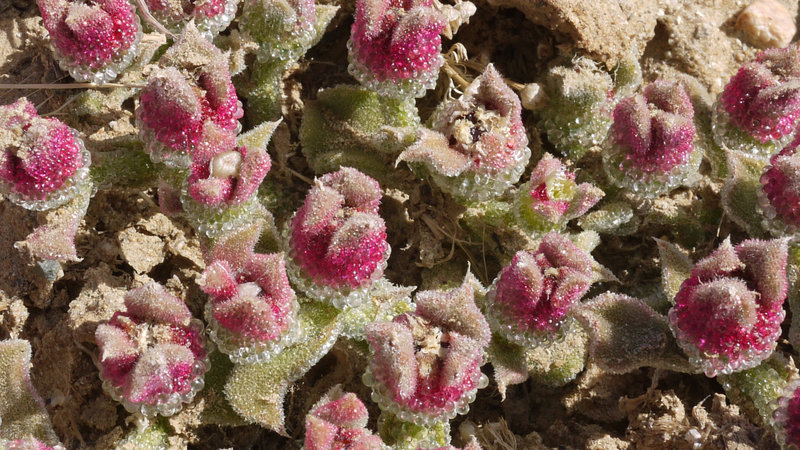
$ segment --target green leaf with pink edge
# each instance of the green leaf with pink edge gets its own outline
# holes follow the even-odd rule
[[[693,264],[686,251],[674,244],[660,239],[656,239],[657,244],[661,260],[662,275],[661,276],[663,290],[670,304],[672,304],[683,282],[689,278]]]
[[[224,389],[225,395],[233,410],[247,422],[257,424],[286,436],[284,424],[285,417],[283,405],[285,396],[291,385],[300,378],[329,351],[336,341],[342,329],[337,310],[329,305],[317,302],[303,302],[296,325],[302,329],[304,338],[296,344],[287,346],[283,351],[266,361],[258,363],[238,365],[234,367]]]
[[[53,429],[42,399],[36,391],[30,379],[31,359],[32,350],[29,341],[18,339],[0,340],[0,419],[0,440],[7,440],[11,441],[33,437],[50,446],[59,445],[59,440]]]
[[[576,317],[589,332],[591,341],[589,353],[590,361],[610,373],[626,373],[642,367],[652,367],[687,373],[697,372],[677,345],[671,331],[666,317],[658,313],[640,299],[616,293],[606,292],[583,304],[576,312]]]
[[[727,151],[728,175],[721,194],[721,201],[723,209],[733,222],[740,226],[753,237],[763,237],[765,233],[761,225],[763,218],[758,207],[758,193],[761,188],[760,179],[768,162],[766,159],[748,155],[741,152]]]

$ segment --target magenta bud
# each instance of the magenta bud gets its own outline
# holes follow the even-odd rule
[[[364,450],[381,450],[385,448],[380,437],[372,434],[366,427],[368,420],[368,412],[365,406],[354,393],[343,393],[340,386],[336,386],[314,406],[306,417],[305,426],[305,450],[337,450],[341,449]]]
[[[246,146],[237,146],[231,150],[218,153],[208,152],[197,149],[194,155],[189,176],[187,180],[189,193],[194,200],[206,206],[227,205],[235,205],[240,204],[251,198],[271,168],[271,159],[265,148],[254,147],[250,149]]]
[[[384,220],[378,215],[381,193],[380,186],[375,180],[352,168],[343,168],[317,179],[301,207],[291,221],[288,240],[293,263],[290,267],[290,275],[305,293],[315,298],[328,300],[338,307],[354,306],[366,299],[360,294],[376,280],[382,277],[390,251],[386,238],[386,228]]]
[[[169,293],[159,284],[151,283],[127,293],[124,299],[126,311],[116,312],[110,321],[98,326],[95,337],[100,353],[101,376],[104,388],[114,399],[122,403],[129,412],[140,412],[147,416],[163,415],[170,416],[179,411],[183,403],[190,402],[204,385],[203,376],[208,367],[208,353],[203,333],[203,324],[198,320],[194,319],[183,301]]]
[[[666,192],[688,181],[691,176],[697,173],[704,152],[694,146],[695,131],[693,106],[684,88],[677,82],[657,80],[646,87],[643,94],[620,100],[613,113],[614,121],[604,145],[603,159],[606,173],[614,184],[644,197],[653,197]]]
[[[66,448],[60,444],[53,446],[51,446],[33,437],[27,437],[29,438],[17,439],[10,442],[5,442],[0,438],[0,447],[4,450],[63,450]]]
[[[478,388],[486,387],[487,379],[479,370],[484,361],[484,351],[490,339],[489,325],[474,302],[483,289],[473,275],[468,274],[461,286],[447,291],[423,291],[416,295],[416,311],[397,316],[390,322],[373,322],[366,327],[366,334],[372,350],[372,357],[363,381],[373,389],[373,399],[380,407],[407,422],[428,425],[448,420],[459,414],[466,414]]]
[[[190,23],[172,47],[170,47],[159,61],[160,68],[153,71],[142,93],[136,116],[141,138],[154,162],[164,162],[176,168],[188,168],[192,161],[191,156],[197,151],[204,155],[212,155],[232,150],[236,144],[235,138],[239,127],[238,121],[243,115],[242,105],[237,96],[225,57],[220,50],[200,35],[195,27]]]
[[[445,19],[441,12],[434,7],[432,0],[412,0],[405,2],[394,0],[357,0],[354,20],[351,30],[351,37],[348,43],[350,64],[348,70],[360,83],[382,95],[398,97],[422,97],[427,89],[433,88],[444,60],[441,54],[441,34],[445,28]]]
[[[212,249],[207,258],[210,262],[198,282],[202,290],[210,296],[210,300],[206,305],[206,317],[211,330],[211,337],[222,352],[228,354],[235,363],[251,363],[263,360],[280,351],[296,337],[294,331],[299,330],[294,321],[299,307],[285,271],[285,263],[282,254],[255,254],[253,250],[261,231],[261,226],[252,226],[237,234],[223,239]]]
[[[548,345],[562,337],[571,311],[589,289],[592,283],[592,258],[563,235],[552,232],[545,235],[536,252],[522,251],[517,252],[509,265],[502,270],[487,294],[486,299],[487,318],[493,329],[510,341],[523,346]]]
[[[530,180],[519,188],[513,207],[514,215],[519,226],[526,231],[535,234],[564,230],[568,221],[583,215],[605,195],[602,190],[588,183],[575,183],[576,174],[570,170],[559,160],[546,152],[531,173]]]
[[[776,439],[782,448],[800,448],[800,380],[794,380],[785,387],[782,396],[778,398],[776,408],[773,414],[773,421]]]
[[[725,87],[716,106],[714,118],[714,137],[718,144],[724,148],[755,154],[772,154],[792,140],[800,117],[800,49],[795,45],[786,48],[765,50],[759,53],[755,60],[742,66]]]
[[[779,153],[773,156],[760,181],[762,188],[759,194],[759,206],[767,219],[766,223],[767,227],[779,232],[793,233],[800,228],[800,157],[797,153],[797,148],[800,143],[800,138],[796,138],[793,142]]]
[[[399,156],[398,161],[424,164],[436,184],[443,190],[466,201],[482,201],[501,194],[519,179],[527,164],[531,154],[521,117],[522,110],[519,98],[507,85],[497,70],[490,64],[482,74],[472,82],[460,98],[443,103],[434,113],[431,120],[433,130],[421,129],[418,141]]]
[[[140,23],[134,7],[128,0],[102,0],[87,2],[68,0],[37,0],[44,24],[50,35],[52,45],[59,65],[78,81],[102,84],[113,79],[131,64],[135,56],[142,34]]]
[[[0,193],[6,195],[11,201],[28,209],[40,211],[51,209],[64,204],[76,196],[81,187],[88,181],[90,156],[77,132],[57,119],[39,117],[33,105],[24,97],[12,104],[0,106],[0,137],[3,143],[0,153]]]
[[[754,367],[771,354],[781,333],[780,325],[786,315],[782,306],[787,294],[787,242],[783,240],[764,241],[758,240],[747,240],[733,247],[727,239],[717,250],[696,264],[689,277],[681,286],[669,315],[670,325],[680,345],[695,366],[702,368],[709,377],[730,373]]]

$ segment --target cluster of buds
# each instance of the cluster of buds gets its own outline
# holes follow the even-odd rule
[[[551,231],[560,231],[564,229],[569,221],[583,215],[599,201],[605,195],[603,191],[589,183],[575,183],[576,176],[574,172],[567,170],[566,166],[558,159],[546,153],[533,170],[529,181],[520,186],[514,201],[513,212],[517,224],[528,233],[541,234]]]
[[[239,127],[238,119],[243,116],[243,110],[232,82],[227,60],[220,50],[201,36],[194,25],[189,24],[173,46],[168,49],[159,61],[159,68],[153,71],[142,93],[136,116],[141,139],[154,162],[165,162],[169,167],[188,168],[192,161],[191,155],[195,152],[205,155],[213,155],[232,150]]]
[[[783,448],[800,448],[800,380],[795,380],[787,385],[784,389],[783,393],[776,403],[776,407],[773,413],[773,423],[775,431],[776,439]]]
[[[144,4],[148,7],[149,11],[157,21],[176,33],[182,32],[189,22],[193,22],[197,29],[204,34],[207,38],[211,39],[229,26],[236,14],[239,0],[206,0],[202,1],[192,0],[178,2],[166,0],[144,0]]]
[[[509,265],[502,270],[486,295],[485,306],[487,318],[493,329],[509,341],[522,346],[530,347],[549,344],[563,338],[570,319],[570,313],[590,287],[592,283],[592,258],[563,235],[552,232],[545,235],[538,249],[534,253],[524,250],[517,252]]]
[[[398,97],[403,96],[422,97],[427,89],[434,87],[440,69],[444,62],[441,52],[441,33],[445,30],[446,18],[434,5],[434,0],[412,0],[407,2],[396,0],[357,0],[355,15],[348,44],[350,64],[348,70],[359,82],[383,95]]]
[[[797,148],[800,143],[800,138],[796,138],[792,143],[770,159],[770,164],[766,169],[760,179],[762,189],[759,192],[759,207],[766,218],[765,223],[766,227],[775,231],[780,234],[784,232],[793,233],[800,227],[800,157],[797,153]]]
[[[796,45],[780,49],[770,49],[760,52],[754,61],[744,65],[726,86],[714,109],[713,124],[714,139],[722,148],[762,156],[772,155],[792,140],[800,119],[800,48]]]
[[[460,98],[443,103],[432,115],[431,120],[433,130],[421,129],[418,141],[399,156],[398,161],[424,164],[433,182],[443,190],[465,202],[483,201],[500,194],[518,181],[527,164],[531,154],[521,117],[522,110],[519,98],[508,86],[494,67],[490,64],[484,72],[471,83]]]
[[[363,381],[373,389],[373,398],[381,408],[404,421],[420,425],[431,425],[451,419],[458,414],[465,414],[478,389],[489,383],[480,370],[484,360],[484,351],[490,340],[489,326],[474,301],[483,289],[472,275],[468,274],[461,286],[447,291],[423,291],[416,295],[416,310],[396,316],[391,322],[376,321],[367,326],[366,333],[373,354]]]
[[[109,322],[97,326],[95,338],[100,351],[100,367],[104,390],[131,412],[140,412],[146,416],[164,415],[169,416],[180,410],[182,404],[191,401],[204,385],[204,375],[208,367],[208,355],[202,322],[193,318],[189,310],[182,300],[169,293],[160,284],[152,283],[132,290],[124,296],[126,311],[117,311]]]
[[[205,309],[206,320],[209,324],[211,338],[222,352],[228,354],[234,363],[251,363],[263,360],[278,352],[294,339],[293,332],[299,329],[294,322],[299,307],[285,271],[285,263],[282,254],[255,254],[253,250],[262,228],[258,223],[219,241],[207,256],[208,264],[198,283],[210,297]]]
[[[742,370],[756,366],[772,353],[781,332],[780,325],[785,315],[783,303],[787,295],[787,244],[785,240],[764,241],[748,240],[733,247],[727,239],[718,249],[695,265],[689,277],[681,286],[669,315],[670,325],[680,346],[688,355],[692,364],[702,369],[710,377]]]
[[[88,2],[69,0],[36,0],[43,18],[44,27],[48,30],[56,58],[62,68],[78,81],[102,84],[113,79],[130,65],[136,55],[142,34],[140,22],[133,5],[127,0],[103,0]]]
[[[644,93],[620,100],[613,112],[614,121],[604,144],[603,159],[605,171],[612,183],[643,197],[655,197],[684,183],[696,173],[702,160],[703,152],[695,143],[694,108],[684,88],[676,82],[658,80],[644,88]]]
[[[326,450],[343,449],[366,450],[382,450],[386,448],[380,437],[373,434],[366,428],[368,420],[368,412],[365,406],[354,393],[343,393],[340,386],[336,386],[317,402],[306,417],[305,424],[305,450]]]
[[[12,104],[0,106],[0,193],[4,195],[11,201],[28,209],[40,211],[52,209],[67,203],[77,195],[82,186],[89,182],[89,166],[91,158],[77,132],[55,118],[39,117],[32,103],[25,98],[21,98]]]
[[[373,282],[382,277],[391,248],[386,240],[386,224],[378,214],[381,197],[381,188],[375,180],[352,168],[343,168],[338,171],[323,176],[317,179],[301,207],[291,221],[288,238],[291,260],[289,266],[290,276],[300,290],[313,298],[330,301],[338,308],[356,306],[366,300],[366,292]]]

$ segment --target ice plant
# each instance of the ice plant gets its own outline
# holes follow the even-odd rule
[[[483,353],[490,340],[490,327],[475,303],[475,298],[483,289],[472,275],[468,274],[461,286],[445,291],[423,291],[416,295],[416,310],[397,316],[390,322],[377,321],[367,325],[366,333],[373,354],[363,381],[373,389],[373,398],[383,410],[407,422],[430,426],[468,412],[468,405],[474,400],[477,389],[484,387],[488,382],[480,369],[484,361]]]
[[[132,4],[127,0],[99,0],[88,2],[72,0],[36,0],[43,18],[43,23],[50,35],[51,42],[58,64],[78,81],[102,84],[113,79],[130,65],[136,55],[142,34],[139,19]]]
[[[795,380],[787,385],[782,395],[778,400],[773,416],[776,439],[783,448],[800,448],[800,380]]]
[[[214,154],[233,149],[239,125],[237,120],[243,116],[242,106],[231,80],[227,59],[218,48],[202,37],[193,25],[189,24],[173,46],[169,48],[159,60],[159,68],[155,69],[148,79],[147,86],[143,89],[136,116],[141,138],[153,161],[165,163],[172,167],[187,168],[191,163],[191,155],[199,148],[203,154]]]
[[[434,5],[433,0],[357,0],[355,15],[348,44],[350,64],[348,70],[359,82],[383,95],[398,97],[422,97],[427,89],[433,88],[444,60],[441,54],[441,33],[445,30],[446,18]]]
[[[343,168],[338,171],[318,178],[301,207],[291,221],[288,238],[291,260],[289,265],[290,275],[299,288],[311,297],[330,301],[338,308],[358,305],[365,300],[365,291],[376,280],[382,276],[390,250],[386,237],[386,224],[377,213],[381,198],[380,186],[375,180],[352,168]]]
[[[787,294],[787,242],[783,240],[764,241],[756,240],[747,240],[733,247],[727,239],[717,250],[697,263],[675,297],[675,303],[669,313],[670,325],[682,349],[689,355],[690,361],[711,377],[754,367],[771,354],[781,333],[780,325],[785,315],[783,304]]]
[[[592,258],[563,235],[552,232],[545,235],[536,252],[522,250],[516,253],[510,264],[502,270],[487,294],[485,304],[487,318],[493,329],[511,342],[524,346],[548,345],[562,337],[568,325],[570,312],[592,285]]]
[[[765,225],[778,233],[785,232],[794,233],[800,226],[800,157],[797,153],[797,148],[800,143],[800,138],[796,138],[790,145],[771,157],[770,162],[760,180],[761,188],[758,199],[760,209],[766,218]]]
[[[62,450],[65,448],[60,445],[51,446],[46,444],[35,438],[31,438],[17,439],[9,442],[5,442],[0,438],[0,447],[4,450]]]
[[[364,404],[352,393],[344,393],[340,386],[336,386],[314,405],[305,420],[305,450],[333,450],[337,449],[366,450],[381,450],[385,448],[379,436],[374,435],[366,428],[368,420],[368,412]]]
[[[466,202],[486,200],[503,192],[519,179],[527,164],[531,154],[521,117],[522,110],[519,98],[505,83],[497,70],[490,64],[483,73],[471,83],[460,98],[445,102],[431,116],[432,130],[421,128],[418,141],[399,156],[398,161],[423,164],[435,184],[445,191]]]
[[[236,14],[239,0],[211,0],[207,1],[193,0],[182,1],[158,0],[143,0],[150,12],[157,21],[175,33],[180,33],[191,20],[200,32],[209,39],[213,39],[216,35],[228,27]]]
[[[28,209],[40,211],[51,209],[65,204],[77,195],[82,186],[88,183],[90,156],[77,132],[57,119],[39,117],[32,103],[25,98],[21,98],[12,104],[0,106],[0,192],[11,201]]]
[[[574,172],[567,170],[566,166],[558,159],[549,154],[545,153],[531,173],[530,180],[520,187],[514,201],[513,212],[516,223],[528,233],[541,234],[551,231],[559,231],[564,229],[568,221],[583,215],[604,196],[603,191],[589,183],[576,183]]]
[[[612,183],[643,197],[655,197],[685,183],[693,175],[697,173],[703,154],[699,146],[695,146],[694,109],[687,93],[681,85],[674,81],[657,80],[645,88],[643,93],[620,100],[613,112],[614,121],[603,147],[603,159],[605,171]]]
[[[765,156],[773,154],[792,140],[800,118],[800,48],[796,45],[780,49],[770,49],[760,52],[753,61],[742,66],[725,87],[715,107],[713,121],[714,138],[719,145],[730,150]]]
[[[222,352],[228,354],[235,363],[250,363],[262,360],[279,351],[292,340],[296,313],[299,307],[285,271],[285,263],[282,254],[256,254],[253,250],[262,228],[258,223],[237,233],[226,236],[210,251],[206,258],[209,262],[198,283],[210,297],[205,309],[206,320],[209,324],[211,337]]]
[[[183,301],[168,292],[160,285],[153,282],[144,286],[131,290],[123,298],[127,310],[116,312],[109,322],[98,325],[95,336],[100,353],[99,361],[104,390],[131,412],[140,412],[147,416],[172,415],[179,411],[183,403],[191,401],[204,385],[203,376],[208,367],[208,355],[203,332],[203,325],[199,320],[193,319],[191,313]]]

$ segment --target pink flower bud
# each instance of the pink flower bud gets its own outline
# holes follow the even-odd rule
[[[373,322],[367,326],[366,333],[373,355],[363,381],[373,389],[373,398],[383,410],[388,411],[402,420],[419,425],[430,425],[453,418],[457,414],[465,414],[478,389],[486,386],[487,379],[479,370],[484,361],[483,353],[490,339],[490,330],[487,322],[475,304],[475,297],[483,289],[472,275],[468,274],[461,286],[448,291],[423,291],[416,295],[416,311],[399,315],[390,322]]]
[[[777,407],[773,414],[773,420],[776,438],[782,448],[800,448],[800,380],[795,380],[786,386],[782,395],[777,401]]]
[[[9,442],[5,442],[0,438],[0,447],[6,450],[64,450],[64,446],[60,445],[50,446],[33,437],[29,437],[27,438],[19,439]]]
[[[675,304],[669,312],[670,325],[681,347],[689,356],[691,362],[704,370],[707,376],[712,377],[754,367],[771,354],[781,333],[780,325],[785,315],[782,306],[787,294],[787,242],[783,240],[764,241],[756,240],[747,240],[733,247],[727,239],[717,250],[696,264],[689,277],[682,285],[675,299]]]
[[[546,152],[531,173],[530,180],[519,188],[513,207],[514,214],[518,225],[526,231],[535,234],[551,231],[559,231],[565,228],[568,221],[583,215],[605,195],[602,190],[588,183],[575,183],[575,173],[567,170],[566,166],[558,159]]]
[[[188,192],[194,200],[206,206],[224,205],[238,205],[251,198],[271,168],[271,159],[265,148],[255,147],[249,150],[247,146],[238,146],[231,150],[219,153],[212,153],[197,149],[194,155],[188,179]]]
[[[294,323],[298,305],[286,274],[283,254],[255,254],[253,249],[260,235],[261,226],[256,225],[223,239],[212,249],[207,258],[210,262],[198,283],[203,291],[210,295],[210,300],[206,305],[206,317],[211,329],[211,337],[222,352],[228,354],[235,363],[250,363],[260,361],[278,352],[296,337],[291,331],[300,329]]]
[[[239,125],[237,120],[243,116],[242,106],[236,94],[225,57],[219,49],[200,36],[196,28],[190,23],[176,42],[159,61],[161,68],[154,70],[142,92],[139,106],[136,111],[137,123],[141,136],[152,159],[179,168],[187,168],[191,163],[191,155],[197,150],[204,155],[221,153],[235,148],[235,139]]]
[[[375,180],[352,168],[343,168],[318,179],[290,224],[289,246],[293,263],[290,267],[290,275],[305,293],[315,298],[331,300],[336,307],[354,306],[364,300],[360,294],[383,274],[390,251],[386,238],[385,221],[377,214],[381,196],[380,186]]]
[[[470,201],[486,200],[502,193],[519,179],[527,164],[531,154],[521,117],[522,110],[519,98],[506,84],[497,70],[490,64],[481,76],[475,79],[460,98],[443,103],[434,113],[431,119],[433,130],[421,129],[418,142],[399,155],[398,161],[425,164],[434,182],[443,190],[457,197]]]
[[[606,172],[613,184],[645,197],[653,197],[666,192],[686,182],[691,175],[696,174],[702,159],[702,151],[694,146],[695,129],[694,120],[694,109],[688,95],[682,86],[676,82],[657,80],[646,87],[643,94],[620,100],[613,113],[614,121],[604,145],[603,160]]]
[[[445,27],[445,18],[433,5],[433,0],[413,0],[406,2],[395,0],[357,0],[354,20],[351,30],[351,37],[348,43],[350,64],[348,71],[362,84],[384,95],[398,97],[403,96],[422,97],[427,89],[433,88],[444,60],[441,54],[441,34]]]
[[[118,74],[129,66],[135,56],[142,34],[139,19],[132,4],[127,0],[100,0],[89,2],[69,0],[36,0],[43,17],[44,25],[50,34],[52,46],[60,66],[78,81],[101,84],[114,79]]]
[[[12,104],[0,106],[0,192],[7,196],[11,201],[28,209],[40,211],[54,208],[64,204],[75,197],[81,186],[88,181],[90,156],[77,132],[55,118],[47,118],[39,117],[33,105],[24,97]]]
[[[181,1],[159,0],[144,0],[152,15],[162,24],[175,33],[180,33],[191,20],[199,31],[203,33],[207,38],[211,39],[229,26],[236,14],[239,0],[205,0],[201,1],[195,0]]]
[[[203,335],[203,325],[199,320],[193,319],[190,311],[180,299],[167,292],[161,285],[151,283],[127,293],[124,299],[127,310],[123,312],[116,312],[109,322],[98,326],[95,337],[100,353],[101,376],[104,388],[114,399],[122,403],[129,412],[140,412],[148,417],[158,414],[169,416],[180,410],[182,403],[190,402],[204,385],[203,376],[208,367],[208,353]]]
[[[366,427],[368,420],[368,410],[355,394],[342,392],[341,387],[337,385],[314,406],[306,417],[305,426],[305,450],[337,450],[341,449],[358,450],[381,450],[385,448],[380,437],[372,434]]]
[[[502,270],[486,296],[487,317],[493,328],[510,341],[525,346],[546,345],[562,337],[571,310],[589,289],[592,283],[592,258],[563,235],[553,232],[546,234],[536,252],[520,251],[516,253],[510,264]]]
[[[716,106],[714,118],[714,137],[719,145],[730,150],[759,154],[772,154],[792,140],[800,117],[800,49],[795,45],[786,48],[765,50],[759,53],[755,60],[742,66],[725,88]]]
[[[800,143],[800,138],[796,138],[793,142],[779,153],[773,156],[770,161],[771,165],[767,167],[760,180],[762,188],[759,194],[759,206],[767,219],[766,226],[778,232],[794,233],[800,226],[800,157],[797,153],[797,148]]]

